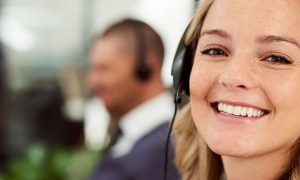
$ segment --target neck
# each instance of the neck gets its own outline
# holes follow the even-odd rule
[[[152,84],[147,87],[142,91],[145,93],[142,93],[141,102],[140,104],[149,100],[165,91],[165,89],[162,83],[163,82],[153,82]]]
[[[287,151],[283,151],[279,152],[273,152],[268,154],[250,158],[238,158],[234,157],[222,156],[222,159],[227,180],[240,180],[238,179],[249,180],[255,179],[268,180],[278,179],[287,169],[289,161],[288,155]]]
[[[154,81],[150,81],[152,82],[145,82],[148,84],[142,84],[142,86],[138,88],[140,90],[138,91],[133,93],[134,95],[135,96],[131,96],[131,101],[126,104],[128,105],[123,108],[125,109],[119,109],[113,113],[115,118],[120,119],[127,113],[133,109],[144,103],[162,93],[166,90],[165,89],[162,82]]]

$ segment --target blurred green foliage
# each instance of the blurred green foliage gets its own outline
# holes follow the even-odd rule
[[[10,162],[8,170],[4,174],[0,175],[0,180],[78,180],[87,179],[93,169],[98,161],[102,153],[97,151],[93,151],[87,150],[83,148],[75,149],[67,149],[60,147],[47,147],[46,145],[38,143],[40,144],[34,144],[28,148],[28,150],[20,157],[15,159]]]

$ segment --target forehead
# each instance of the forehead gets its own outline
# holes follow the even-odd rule
[[[120,34],[112,34],[103,37],[95,41],[91,48],[91,50],[89,54],[89,62],[94,65],[102,64],[119,65],[121,64],[119,63],[132,64],[127,62],[133,62],[135,58],[135,51],[133,39],[129,36],[127,36]]]
[[[203,25],[202,32],[204,28],[205,29],[224,29],[232,33],[239,32],[243,34],[250,33],[258,33],[263,34],[267,33],[272,34],[282,34],[289,33],[296,34],[300,35],[298,28],[300,25],[300,0],[215,0],[208,12]]]
[[[98,52],[99,54],[106,53],[127,53],[132,51],[134,43],[133,44],[133,40],[134,40],[130,34],[119,33],[115,33],[103,37],[95,41],[95,42],[92,47],[92,52]]]

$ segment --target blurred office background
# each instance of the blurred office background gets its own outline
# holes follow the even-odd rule
[[[196,0],[82,0],[0,0],[0,7],[0,115],[0,179],[18,179],[18,174],[23,179],[33,179],[43,177],[50,179],[71,179],[75,177],[82,177],[78,174],[86,162],[86,167],[93,166],[89,161],[100,154],[89,150],[93,148],[85,143],[83,114],[86,100],[88,100],[89,94],[85,84],[85,74],[87,67],[89,43],[93,34],[103,31],[107,26],[125,17],[133,17],[145,21],[154,27],[162,36],[166,49],[165,63],[163,69],[162,76],[166,86],[171,86],[172,82],[171,71],[172,60],[180,38],[191,18]],[[79,160],[82,164],[76,165]],[[37,174],[37,171],[46,175]],[[88,172],[82,172],[82,176]],[[54,176],[60,174],[59,178]]]

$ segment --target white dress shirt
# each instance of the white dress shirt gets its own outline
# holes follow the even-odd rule
[[[164,92],[159,95],[140,105],[129,112],[123,116],[120,120],[120,127],[122,131],[122,135],[115,146],[112,149],[112,155],[115,157],[120,157],[125,155],[130,152],[133,147],[137,142],[141,138],[145,135],[153,130],[160,125],[168,121],[170,121],[173,115],[174,107],[173,100],[173,96],[168,92]]]
[[[100,150],[104,148],[107,144],[107,131],[109,127],[110,120],[111,118],[109,114],[101,100],[98,99],[100,98],[95,97],[87,101],[85,110],[84,115],[84,126],[85,144],[87,148],[94,150]]]

